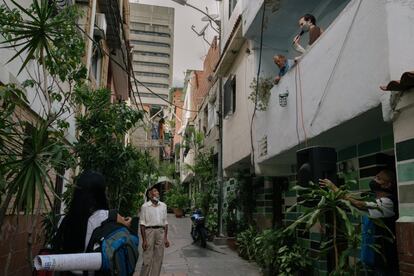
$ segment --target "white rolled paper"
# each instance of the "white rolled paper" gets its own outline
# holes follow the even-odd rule
[[[102,258],[101,253],[79,253],[77,254],[70,254],[48,255],[39,255],[34,258],[34,266],[36,270],[58,271],[89,271],[100,270],[102,262]]]

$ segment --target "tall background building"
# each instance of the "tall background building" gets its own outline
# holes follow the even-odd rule
[[[133,48],[133,67],[134,73],[139,81],[166,100],[168,100],[169,90],[172,82],[173,64],[174,26],[174,9],[172,8],[142,4],[130,3],[130,8],[131,12],[130,19],[130,41]],[[138,90],[133,86],[135,95],[139,94],[144,105],[154,105],[167,106],[167,103],[151,93],[143,85],[138,85]]]
[[[145,117],[145,128],[138,128],[130,134],[130,141],[133,146],[140,148],[145,148],[156,160],[169,159],[170,155],[170,150],[166,148],[169,143],[169,136],[163,135],[166,131],[166,122],[170,87],[172,83],[173,65],[174,23],[174,9],[166,7],[134,3],[130,3],[130,41],[132,48],[132,65],[135,77],[141,82],[135,84],[133,79],[132,81],[133,93],[137,103],[142,103],[143,107],[147,112],[148,116]]]

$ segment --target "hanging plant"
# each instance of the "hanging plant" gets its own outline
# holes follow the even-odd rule
[[[259,85],[256,78],[254,78],[250,85],[250,87],[252,90],[248,98],[254,103],[256,103],[256,109],[260,111],[265,111],[267,108],[269,102],[271,90],[273,87],[273,79],[269,77],[270,78],[259,78]]]

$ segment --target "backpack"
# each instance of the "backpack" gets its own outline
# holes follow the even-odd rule
[[[108,219],[102,222],[100,226],[95,229],[92,234],[86,250],[86,252],[102,252],[102,265],[99,275],[106,275],[129,276],[133,274],[135,270],[135,266],[139,255],[138,251],[139,241],[138,234],[131,231],[126,227],[116,222],[118,211],[110,209]]]

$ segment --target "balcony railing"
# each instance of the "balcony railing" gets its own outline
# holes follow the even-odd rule
[[[378,89],[378,85],[389,76],[387,28],[381,21],[385,12],[384,4],[374,1],[352,1],[301,59],[297,66],[291,69],[271,91],[271,97],[266,111],[257,113],[255,135],[256,144],[261,144],[266,138],[265,154],[257,153],[259,163],[265,161],[295,147],[299,144],[349,120],[379,105],[381,94]],[[287,104],[284,108],[279,103],[279,95],[288,93]]]

